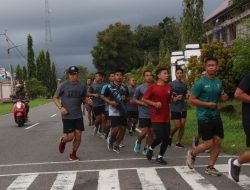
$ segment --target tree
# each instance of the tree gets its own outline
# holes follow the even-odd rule
[[[166,48],[164,44],[164,40],[161,40],[159,47],[159,65],[158,63],[157,68],[166,68],[169,74],[171,73],[171,67],[170,58],[170,54],[168,48]]]
[[[31,97],[35,98],[40,96],[45,97],[47,96],[48,90],[42,83],[42,82],[37,80],[36,78],[31,78],[33,79],[28,80],[26,84],[27,91],[30,93]]]
[[[249,34],[250,28],[250,19],[248,19],[244,24],[244,25],[246,28],[246,32],[244,32],[240,35],[238,37],[233,43],[231,50],[232,55],[232,59],[231,59],[233,66],[233,71],[235,75],[237,80],[240,81],[250,70],[250,32]]]
[[[18,64],[16,68],[16,72],[15,70],[16,74],[16,77],[14,77],[18,80],[19,80],[20,83],[22,83],[23,79],[23,73],[21,68],[19,64]]]
[[[231,0],[232,3],[237,6],[244,4],[249,2],[249,0]]]
[[[23,80],[26,81],[27,79],[27,71],[26,66],[23,66],[23,71],[22,69],[23,76]]]
[[[27,61],[28,75],[28,79],[30,79],[34,77],[36,77],[36,71],[35,60],[34,56],[33,43],[32,36],[29,34],[27,38],[28,47],[27,50]]]
[[[106,73],[111,71],[115,69],[124,69],[125,72],[130,71],[134,66],[137,56],[135,53],[135,44],[133,32],[131,30],[129,25],[124,24],[120,23],[110,25],[105,31],[98,32],[97,37],[97,45],[93,47],[92,51],[91,51],[93,59],[93,63],[98,70]]]
[[[204,5],[203,0],[183,0],[183,4],[184,8],[183,10],[183,14],[181,18],[182,38],[183,42],[183,46],[190,43],[200,43],[204,42],[205,36],[203,20],[204,20],[203,3]]]
[[[56,69],[54,61],[52,64],[51,71],[51,94],[52,96],[55,92],[57,88],[57,82]]]
[[[168,52],[176,51],[177,50],[181,49],[181,40],[180,35],[181,37],[180,28],[180,23],[176,22],[175,18],[173,17],[165,17],[161,23],[159,23],[159,27],[162,32],[162,38],[164,45]],[[158,44],[159,46],[159,43]]]

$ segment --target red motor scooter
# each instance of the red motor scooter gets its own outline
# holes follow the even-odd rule
[[[20,127],[24,125],[24,123],[28,122],[27,121],[27,113],[25,105],[25,102],[23,100],[19,99],[17,99],[14,104],[13,113],[15,122],[19,125],[17,126]]]

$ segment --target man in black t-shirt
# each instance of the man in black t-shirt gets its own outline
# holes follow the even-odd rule
[[[250,82],[249,84],[250,78],[250,71],[243,79],[240,83],[238,87],[235,92],[235,96],[238,100],[242,101],[242,119],[245,135],[246,133],[246,143],[247,147],[250,147],[250,99]],[[228,163],[229,165],[229,176],[235,180],[237,182],[239,182],[239,177],[241,165],[245,163],[249,163],[250,161],[250,151],[247,151],[237,158],[233,158],[229,159]]]

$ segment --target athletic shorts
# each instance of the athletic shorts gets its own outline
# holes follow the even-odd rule
[[[94,116],[97,116],[105,113],[105,105],[96,107],[91,108],[93,109],[93,112]]]
[[[126,116],[109,116],[109,118],[111,122],[111,127],[114,127],[127,126],[127,120]]]
[[[221,118],[215,118],[217,119],[200,120],[198,122],[198,132],[201,136],[203,141],[205,141],[213,139],[214,136],[219,136],[222,140],[224,137],[224,131],[222,122]]]
[[[130,118],[138,119],[138,111],[128,111],[127,113],[127,117]]]
[[[150,128],[151,126],[151,122],[150,118],[139,118],[139,128]]]
[[[91,111],[92,110],[92,106],[88,104],[86,104],[85,107],[86,111]]]
[[[171,120],[175,120],[186,119],[187,117],[187,111],[179,112],[172,112],[171,110]]]
[[[244,118],[243,120],[243,126],[246,137],[246,146],[249,147],[250,147],[250,125],[249,121],[244,121]]]
[[[75,130],[84,131],[84,125],[83,118],[79,118],[77,119],[62,119],[63,125],[63,133],[67,134],[70,133],[74,132]]]

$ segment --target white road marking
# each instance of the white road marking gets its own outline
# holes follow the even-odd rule
[[[12,164],[0,165],[0,167],[10,167],[21,166],[38,165],[43,165],[60,164],[71,164],[75,162],[69,161],[63,161],[61,162],[49,162],[33,163],[26,163],[16,164]],[[141,160],[145,160],[145,157],[141,157],[143,158],[132,158],[116,159],[108,159],[92,160],[83,160],[77,162],[79,163],[88,163],[101,162],[105,162],[122,161],[126,161]],[[231,156],[225,155],[227,156],[219,156],[219,158],[228,158],[233,156]],[[198,157],[203,157],[207,158],[211,156],[200,156]],[[181,156],[179,157],[175,157],[176,159],[179,158],[184,158],[186,157],[181,157]],[[243,164],[246,165],[250,165],[250,164]]]
[[[166,190],[166,189],[162,181],[158,175],[155,169],[156,168],[138,168],[137,171],[142,187],[143,190]]]
[[[200,174],[195,170],[193,168],[192,170],[187,167],[188,166],[184,166],[182,167],[174,167],[175,169],[184,180],[190,185],[192,189],[197,190],[215,190],[218,189],[211,184]]]
[[[118,170],[114,169],[110,169],[112,170],[101,170],[99,173],[98,184],[98,188],[96,189],[101,190],[120,190],[119,178],[118,174]]]
[[[34,127],[40,124],[38,123],[36,123],[32,125],[24,129],[26,129],[26,130]]]
[[[237,184],[243,188],[244,189],[249,190],[250,188],[250,177],[246,176],[248,175],[240,174],[240,176],[239,180],[240,180]],[[229,175],[228,171],[229,169],[228,165],[219,165],[214,167],[220,171],[220,172],[225,173],[225,174],[230,180],[234,181]]]
[[[56,116],[58,114],[54,114],[50,116],[52,118]]]
[[[17,177],[10,185],[7,189],[8,190],[24,190],[29,189],[27,188],[31,185],[38,175],[39,174],[36,174],[32,175],[22,175]]]
[[[69,172],[67,173],[62,173],[58,174],[56,179],[52,187],[51,186],[51,190],[69,190],[73,189],[73,188],[76,178],[77,173],[75,172]]]

